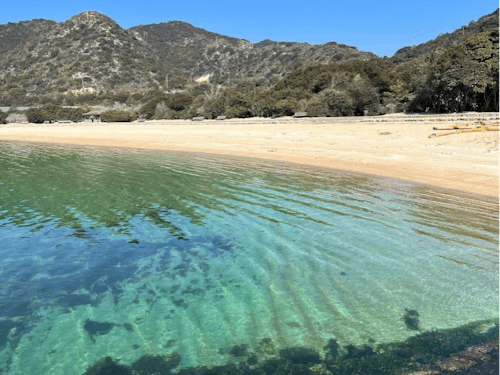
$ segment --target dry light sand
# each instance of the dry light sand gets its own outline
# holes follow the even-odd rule
[[[89,125],[70,124],[58,125],[0,125],[0,140],[13,140],[158,149],[177,150],[239,155],[293,162],[372,174],[401,179],[474,193],[499,197],[499,132],[483,132],[465,133],[433,138],[428,137],[433,131],[433,126],[450,126],[452,123],[362,123],[358,122],[321,124],[302,122],[284,124],[253,120],[227,123],[216,122],[168,121],[154,121],[143,123]]]

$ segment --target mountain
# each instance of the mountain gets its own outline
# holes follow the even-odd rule
[[[475,36],[498,26],[498,10],[473,22],[467,26],[420,45],[401,49],[393,57],[382,59],[371,53],[359,51],[354,47],[332,42],[320,45],[266,40],[256,43],[211,32],[180,21],[137,26],[125,30],[109,17],[97,12],[83,12],[61,23],[40,19],[0,25],[0,105],[21,105],[47,103],[99,103],[105,101],[131,104],[155,99],[170,89],[186,90],[185,102],[201,107],[205,97],[217,97],[218,87],[195,84],[205,82],[231,87],[241,93],[260,87],[276,87],[282,97],[275,97],[280,106],[290,105],[289,113],[295,102],[285,103],[291,94],[288,90],[293,86],[298,104],[313,98],[321,91],[331,91],[335,82],[345,82],[364,89],[351,92],[373,92],[378,96],[380,104],[401,108],[429,83],[430,68],[452,48]],[[243,109],[245,99],[241,97],[238,106]],[[489,45],[496,36],[487,36]],[[334,91],[338,92],[342,87],[338,83]],[[305,86],[310,92],[304,96]]]
[[[131,33],[123,29],[110,18],[97,12],[83,12],[59,24],[40,20],[21,23],[15,27],[7,25],[0,28],[0,50],[5,51],[0,57],[0,91],[19,96],[37,96],[47,93],[77,93],[126,89],[130,91],[157,85],[160,78],[163,82],[168,67],[152,47],[142,42]]]
[[[25,21],[14,24],[0,25],[0,97],[32,97],[44,95],[72,94],[127,91],[132,92],[154,88],[166,88],[168,79],[171,87],[181,87],[187,83],[204,77],[212,82],[232,84],[251,80],[269,84],[291,71],[304,66],[356,59],[369,59],[377,57],[370,53],[357,51],[356,48],[330,43],[320,46],[312,46],[302,43],[280,43],[269,41],[253,44],[245,40],[216,34],[179,21],[134,27],[126,31],[110,18],[97,12],[83,12],[62,23],[44,20]]]
[[[298,68],[314,65],[327,64],[340,61],[363,60],[378,58],[372,53],[359,51],[354,47],[333,43],[312,46],[306,43],[264,41],[254,44],[246,40],[226,36],[207,31],[184,22],[176,21],[134,27],[129,30],[138,38],[142,38],[158,52],[166,62],[173,66],[181,66],[187,75],[193,79],[210,76],[211,81],[223,83],[229,80],[234,82],[249,79],[267,84]]]

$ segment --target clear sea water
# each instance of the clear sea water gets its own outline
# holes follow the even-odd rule
[[[259,361],[279,357],[284,349],[298,347],[311,349],[323,355],[325,346],[333,337],[340,347],[370,345],[404,341],[425,331],[452,329],[473,322],[498,318],[498,279],[498,199],[372,176],[251,158],[189,153],[12,142],[0,142],[0,369],[2,374],[80,374],[106,356],[127,365],[147,355],[180,354],[178,369],[239,363],[251,354]]]

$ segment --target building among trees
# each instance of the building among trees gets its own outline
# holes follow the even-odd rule
[[[102,111],[94,110],[83,114],[82,115],[82,121],[85,122],[101,122],[101,119]]]

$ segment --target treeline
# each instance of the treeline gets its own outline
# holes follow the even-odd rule
[[[0,124],[26,122],[38,124],[47,122],[51,123],[59,121],[65,121],[78,122],[82,121],[82,115],[87,112],[91,111],[92,109],[89,105],[85,105],[79,108],[67,108],[54,104],[49,104],[39,107],[33,107],[23,111],[12,109],[6,112],[0,111]],[[139,114],[130,108],[129,110],[110,110],[102,112],[102,121],[109,122],[129,122],[137,120]]]
[[[44,106],[30,108],[27,110],[20,111],[11,107],[7,112],[0,112],[0,124],[3,124],[13,122],[22,122],[26,121],[32,123],[56,122],[62,120],[67,120],[75,122],[81,121],[82,114],[91,110],[90,106],[86,105],[80,108],[65,108],[61,106],[53,104],[49,104]]]
[[[59,119],[80,120],[82,114],[98,104],[112,107],[113,103],[122,103],[130,109],[125,111],[108,111],[103,113],[103,121],[133,121],[140,116],[147,119],[187,119],[197,116],[212,118],[223,115],[229,118],[287,116],[297,112],[307,112],[309,116],[352,116],[375,115],[396,112],[425,112],[440,113],[470,111],[499,111],[499,28],[492,28],[451,47],[438,47],[429,54],[399,65],[386,58],[307,67],[295,70],[271,86],[260,86],[254,81],[248,81],[225,87],[215,84],[187,82],[182,89],[172,93],[165,93],[157,88],[130,93],[121,91],[110,94],[104,93],[40,98],[39,108],[33,108],[26,112],[29,121],[37,123]],[[63,109],[60,105],[85,105],[80,109]]]

